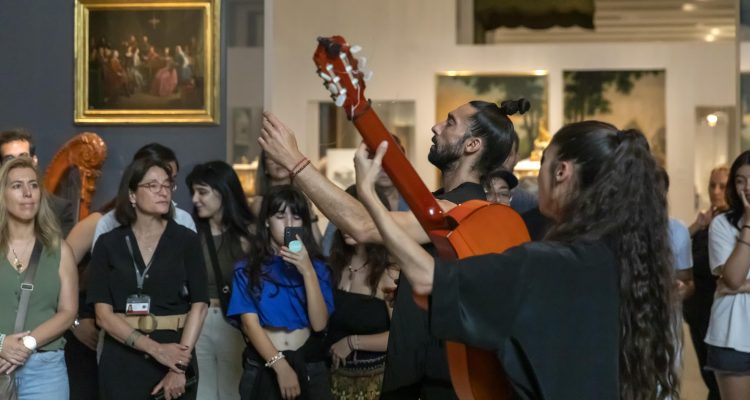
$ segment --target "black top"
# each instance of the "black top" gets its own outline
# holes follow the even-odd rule
[[[347,336],[354,335],[367,335],[385,332],[390,329],[390,320],[387,307],[384,300],[370,295],[348,292],[338,289],[334,289],[334,296],[335,312],[330,316],[328,333],[326,339],[326,348],[330,348],[335,343]],[[374,352],[359,350],[354,350],[347,358],[347,365],[342,367],[356,370],[382,368],[385,354],[384,352]]]
[[[151,297],[151,313],[157,316],[183,314],[189,311],[191,303],[202,302],[208,303],[208,298],[204,260],[198,236],[193,232],[170,219],[158,243],[153,256],[151,266],[144,283],[143,292]],[[127,297],[137,292],[137,281],[133,262],[126,241],[126,236],[130,237],[134,256],[140,271],[144,270],[145,266],[132,230],[130,226],[121,226],[99,237],[92,256],[90,266],[90,277],[87,299],[89,303],[104,303],[111,304],[115,313],[124,313]]]
[[[71,201],[51,193],[49,193],[48,200],[49,200],[49,204],[53,212],[57,217],[61,230],[63,239],[66,237],[76,223],[75,218],[75,213],[73,204]]]
[[[417,306],[413,299],[411,286],[407,279],[399,279],[388,344],[387,360],[383,383],[383,391],[389,391],[419,382],[425,376],[446,381],[450,380],[445,350],[442,342],[429,334],[428,319],[428,313]],[[457,204],[472,200],[486,200],[486,195],[482,186],[476,183],[466,182],[447,193],[441,189],[433,193],[436,198],[450,201]],[[429,244],[424,246],[427,251],[435,255],[434,245]]]
[[[709,262],[708,247],[708,227],[696,232],[692,239],[693,275],[695,290],[694,294],[684,302],[683,312],[692,320],[689,315],[698,315],[710,313],[716,288],[717,277],[712,274]]]
[[[619,283],[617,262],[611,250],[601,242],[564,244],[552,242],[531,242],[498,254],[477,256],[453,262],[436,261],[430,311],[432,333],[441,338],[465,343],[476,347],[494,350],[508,375],[518,397],[522,399],[619,399]]]
[[[373,296],[356,293],[347,292],[339,289],[334,289],[334,296],[335,312],[331,315],[329,323],[328,339],[331,345],[344,337],[351,335],[365,335],[381,333],[389,330],[390,324],[388,311],[384,300]]]
[[[542,214],[538,206],[520,214],[528,230],[531,240],[536,241],[542,240],[551,226],[552,226],[553,221]]]

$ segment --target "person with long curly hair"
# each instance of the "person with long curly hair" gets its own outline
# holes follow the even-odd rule
[[[372,188],[388,145],[381,144],[373,160],[368,159],[366,147],[358,149],[356,160],[358,194],[375,221],[387,247],[417,294],[431,295],[429,326],[434,336],[497,352],[517,399],[610,399],[645,400],[678,398],[676,315],[666,201],[654,160],[641,133],[633,130],[621,131],[609,124],[593,120],[566,125],[558,131],[543,156],[539,178],[539,205],[542,213],[555,221],[544,241],[523,244],[500,254],[488,254],[450,262],[431,257],[391,219]]]

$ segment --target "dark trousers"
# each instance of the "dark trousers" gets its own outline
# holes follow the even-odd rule
[[[690,304],[693,307],[686,306],[684,313],[685,320],[689,327],[693,345],[697,357],[702,378],[708,389],[708,400],[720,400],[720,394],[714,373],[705,369],[707,354],[707,347],[704,341],[706,336],[710,318],[710,302],[707,307],[700,307]]]
[[[96,352],[90,349],[76,339],[72,332],[68,331],[65,335],[66,339],[65,352],[65,359],[67,367],[70,392],[70,400],[95,400],[99,398],[98,371],[96,356]]]
[[[333,400],[329,370],[324,361],[305,361],[305,354],[309,351],[313,341],[309,340],[298,351],[284,351],[287,360],[295,371],[299,380],[302,391],[300,399],[319,400]],[[265,362],[249,343],[243,354],[243,373],[239,385],[241,400],[250,400],[261,399],[268,400],[280,400],[281,396],[275,372],[271,369],[264,366]]]
[[[450,382],[436,379],[424,378],[422,381],[411,385],[381,393],[380,400],[415,400],[419,399],[424,400],[457,400],[458,398]]]

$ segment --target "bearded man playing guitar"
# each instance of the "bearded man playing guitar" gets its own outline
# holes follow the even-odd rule
[[[432,127],[433,137],[428,160],[442,172],[442,188],[433,193],[445,210],[470,200],[485,199],[485,194],[480,182],[482,176],[503,163],[509,154],[516,134],[508,116],[517,112],[524,113],[529,109],[529,102],[522,99],[517,101],[506,101],[499,107],[493,103],[474,101],[465,104],[450,112],[446,120]],[[457,399],[451,383],[445,352],[441,341],[429,335],[428,313],[418,307],[411,295],[412,289],[408,281],[402,279],[399,283],[389,336],[387,361],[381,399]],[[265,112],[262,132],[259,142],[268,157],[286,168],[293,175],[293,183],[308,196],[333,224],[360,243],[382,243],[382,238],[373,220],[362,204],[339,188],[314,168],[308,167],[309,162],[299,150],[293,132],[271,113]],[[429,244],[430,238],[411,211],[394,211],[389,214],[408,235],[421,244]]]

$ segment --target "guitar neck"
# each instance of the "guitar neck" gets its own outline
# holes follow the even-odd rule
[[[368,106],[364,111],[354,116],[353,122],[367,145],[373,152],[382,141],[388,141],[388,150],[383,160],[383,167],[421,225],[428,232],[449,229],[448,221],[433,195],[427,188],[394,139],[372,108]]]

